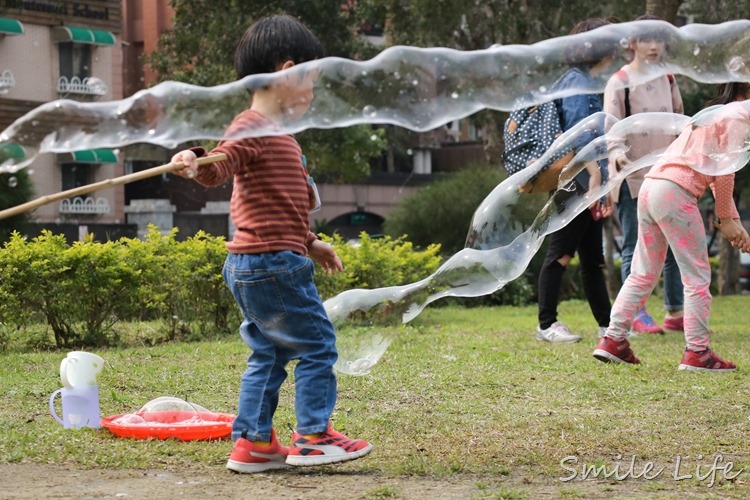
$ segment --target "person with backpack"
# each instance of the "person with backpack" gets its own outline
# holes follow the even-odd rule
[[[610,77],[604,92],[604,110],[620,120],[637,113],[652,112],[684,113],[683,103],[677,83],[672,75],[666,75],[659,71],[666,49],[666,37],[657,30],[648,30],[628,40],[634,59]],[[637,202],[640,189],[650,168],[642,168],[628,175],[624,181],[612,191],[612,198],[615,203],[623,238],[621,250],[621,275],[623,284],[631,272],[631,264],[638,234]],[[663,150],[674,140],[674,136],[654,134],[632,134],[610,145],[609,169],[611,173],[618,172],[646,154]],[[675,258],[670,248],[666,258],[663,273],[664,306],[667,312],[664,322],[664,329],[683,331],[683,307],[684,301],[682,280]],[[637,313],[632,325],[632,332],[650,334],[663,334],[664,330],[644,308]],[[645,15],[635,20],[660,20],[657,16]]]
[[[558,304],[563,275],[575,253],[579,254],[582,283],[588,303],[601,332],[605,330],[609,322],[611,307],[603,272],[604,263],[603,248],[603,219],[614,212],[608,196],[603,200],[598,200],[561,229],[549,235],[549,243],[539,276],[538,289],[538,321],[536,335],[538,340],[559,343],[579,342],[582,337],[573,333],[565,324],[558,320]],[[556,90],[591,88],[590,93],[567,96],[555,101],[559,112],[561,128],[565,132],[587,117],[602,110],[602,103],[595,89],[600,88],[597,78],[606,73],[614,59],[618,48],[599,43],[578,44],[566,56],[566,62],[572,66],[556,83]],[[578,199],[591,189],[605,183],[607,179],[606,161],[592,162],[578,174],[566,189],[557,191],[554,195],[559,206],[574,197]],[[589,31],[611,23],[605,19],[593,18],[578,22],[571,31],[570,35]]]

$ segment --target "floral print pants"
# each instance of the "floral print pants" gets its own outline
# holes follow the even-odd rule
[[[643,306],[655,287],[661,274],[668,246],[671,247],[680,270],[684,287],[684,332],[688,350],[701,351],[708,347],[710,330],[708,324],[712,297],[710,293],[711,273],[707,250],[704,224],[695,197],[675,183],[665,180],[647,178],[640,192],[638,202],[638,238],[631,265],[631,272],[620,291],[613,306],[607,336],[619,340],[625,338],[631,327],[635,315]]]

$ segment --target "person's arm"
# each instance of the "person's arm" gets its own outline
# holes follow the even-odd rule
[[[331,245],[320,240],[313,234],[314,239],[310,241],[310,237],[308,235],[308,255],[317,263],[322,266],[325,272],[332,274],[343,270],[343,265],[335,250]]]
[[[715,200],[715,212],[723,225],[725,221],[734,220],[739,220],[739,215],[733,198],[734,180],[735,174],[729,174],[716,177],[714,181],[710,184]]]
[[[676,80],[672,77],[671,85],[672,105],[673,112],[679,114],[684,114],[684,106],[680,91]]]
[[[625,104],[626,94],[622,79],[615,74],[609,80],[605,89],[603,100],[603,111],[620,120],[626,118],[626,109]],[[627,150],[626,141],[626,137],[617,137],[613,135],[607,137],[607,142],[610,172],[615,172],[625,167],[629,160],[626,154]]]

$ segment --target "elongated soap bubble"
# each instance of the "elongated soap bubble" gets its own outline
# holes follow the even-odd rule
[[[466,247],[451,257],[434,273],[421,281],[407,285],[369,290],[360,289],[348,290],[326,301],[325,307],[339,332],[339,359],[336,365],[338,371],[352,375],[365,375],[377,363],[398,333],[392,328],[374,328],[383,324],[383,315],[392,323],[394,315],[400,315],[403,323],[411,321],[429,304],[443,297],[475,297],[493,293],[521,275],[541,246],[545,236],[560,229],[593,203],[616,187],[624,178],[637,170],[682,154],[683,150],[677,141],[664,150],[654,150],[618,172],[603,168],[608,182],[583,194],[572,188],[570,181],[587,166],[609,157],[612,145],[621,146],[631,134],[642,134],[687,140],[701,127],[734,127],[738,132],[733,142],[717,138],[691,147],[703,158],[702,173],[718,175],[734,172],[747,164],[750,145],[750,110],[745,102],[728,106],[710,108],[692,117],[670,113],[640,113],[619,121],[612,116],[602,112],[590,116],[559,137],[542,158],[499,184],[476,209],[469,228]],[[558,186],[553,195],[524,193],[520,189],[534,178],[550,160],[573,147],[578,152],[561,173]],[[715,137],[713,129],[708,136]]]
[[[209,88],[174,82],[165,82],[123,100],[97,103],[60,100],[44,104],[24,115],[0,134],[0,145],[15,143],[28,149],[25,160],[5,160],[0,168],[29,165],[39,153],[61,153],[82,149],[122,147],[134,143],[149,143],[171,148],[188,141],[206,139],[213,140],[297,132],[311,128],[345,127],[357,124],[391,124],[417,131],[427,131],[484,109],[505,110],[579,93],[602,92],[607,80],[628,59],[627,41],[630,37],[658,32],[668,42],[669,56],[663,63],[653,65],[643,81],[664,73],[683,74],[699,82],[750,81],[750,21],[743,20],[714,25],[689,25],[678,29],[662,21],[641,21],[609,25],[585,33],[549,39],[532,45],[493,46],[485,50],[463,51],[441,48],[390,47],[368,62],[330,57],[299,65],[279,73],[249,76],[241,80]],[[249,104],[249,91],[311,70],[319,75],[314,91],[315,97],[309,110],[303,117],[249,130],[236,128],[230,135],[225,131],[232,118]],[[554,84],[570,67],[569,62],[578,54],[593,49],[613,54],[614,60],[610,67],[596,77],[596,87],[556,89]],[[637,78],[631,84],[643,83]]]
[[[640,84],[664,73],[682,74],[700,82],[749,81],[750,21],[743,20],[716,25],[690,25],[679,29],[657,20],[611,25],[576,35],[547,40],[533,45],[494,46],[486,50],[465,52],[442,48],[391,47],[367,62],[330,58],[299,65],[283,73],[258,75],[217,87],[205,88],[174,82],[163,83],[121,101],[94,103],[60,100],[40,106],[12,124],[0,136],[0,146],[13,142],[27,149],[26,161],[5,160],[0,169],[16,169],[31,163],[37,154],[122,146],[142,142],[173,148],[184,142],[200,139],[227,139],[297,132],[310,128],[330,128],[369,123],[391,124],[424,132],[484,109],[509,110],[569,95],[602,91],[609,77],[627,60],[628,37],[658,33],[669,43],[669,58],[629,84]],[[325,302],[326,309],[339,330],[339,371],[356,375],[367,373],[377,363],[399,331],[395,326],[413,320],[428,304],[443,297],[472,297],[492,293],[520,275],[538,250],[545,235],[560,228],[610,190],[629,172],[652,165],[666,152],[654,151],[618,173],[611,172],[604,186],[581,195],[568,182],[584,168],[607,157],[610,145],[626,143],[628,134],[655,133],[677,134],[683,129],[688,141],[691,130],[716,123],[716,110],[707,110],[690,123],[690,117],[635,115],[619,122],[601,112],[562,135],[550,150],[550,154],[566,151],[575,144],[577,153],[562,174],[554,196],[522,194],[519,189],[544,167],[543,159],[501,183],[477,209],[470,226],[467,247],[450,258],[430,277],[408,285],[370,290],[349,290]],[[303,118],[285,120],[265,128],[225,130],[235,115],[249,105],[248,91],[311,71],[318,73],[314,101]],[[569,69],[572,55],[594,48],[614,55],[613,64],[590,87],[558,89],[554,83]],[[726,147],[708,143],[702,168],[714,175],[736,171],[747,152],[741,139]],[[732,108],[740,122],[748,108],[744,103]]]

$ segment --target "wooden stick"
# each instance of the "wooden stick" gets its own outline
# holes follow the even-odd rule
[[[64,199],[78,196],[106,188],[117,186],[182,169],[183,163],[170,163],[138,172],[82,186],[50,195],[43,196],[35,200],[0,211],[0,220],[14,216],[50,203]],[[228,159],[225,154],[217,154],[214,155],[197,158],[198,165],[204,165]]]

